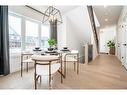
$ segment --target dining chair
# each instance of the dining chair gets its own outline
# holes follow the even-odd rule
[[[21,78],[23,75],[23,65],[26,64],[26,70],[28,73],[28,64],[35,62],[31,59],[31,56],[34,54],[30,53],[21,53]]]
[[[66,52],[62,54],[63,58],[62,56],[62,60],[64,63],[64,79],[66,76],[66,72],[67,66],[66,68],[67,62],[73,62],[74,66],[74,72],[76,69],[76,65],[77,65],[77,75],[79,72],[79,54],[78,50],[71,50],[70,52]],[[76,63],[77,63],[77,64],[76,64]]]
[[[62,76],[63,78],[62,73],[62,57],[59,55],[32,55],[31,57],[33,61],[34,59],[35,65],[34,63],[35,70],[34,75],[35,89],[37,89],[37,82],[40,77],[40,81],[41,80],[41,76],[49,76],[49,88],[51,88],[51,80],[54,74],[58,71],[61,75],[61,84],[63,81]]]

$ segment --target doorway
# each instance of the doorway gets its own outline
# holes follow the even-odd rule
[[[106,37],[104,32],[100,32],[100,36],[99,34],[100,38],[100,42],[99,40],[100,44],[99,42],[100,48],[99,46],[100,50],[100,53],[107,53],[106,46]]]
[[[113,26],[108,26],[104,28],[100,29],[99,34],[99,48],[100,48],[99,52],[102,53],[107,53],[105,54],[109,53],[109,47],[107,47],[107,44],[109,40],[111,40],[115,42],[116,30],[116,26],[115,25]]]

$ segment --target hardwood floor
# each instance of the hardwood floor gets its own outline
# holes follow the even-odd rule
[[[96,58],[97,59],[93,61],[89,64],[80,64],[80,71],[79,76],[73,69],[73,64],[68,63],[67,68],[67,78],[62,81],[65,81],[61,85],[59,73],[56,74],[53,78],[52,85],[52,89],[127,89],[127,72],[117,58],[114,56],[103,54],[102,54]],[[20,77],[20,72],[16,72],[7,76],[1,77],[0,78],[0,89],[34,89],[34,74],[33,76],[34,70],[32,69],[31,68],[27,74],[25,70],[22,77]],[[48,80],[46,76],[45,76],[43,77],[42,78],[42,83],[40,84],[38,84],[38,89],[48,89]]]

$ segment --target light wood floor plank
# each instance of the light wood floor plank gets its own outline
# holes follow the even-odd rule
[[[52,89],[127,89],[127,72],[117,58],[114,56],[103,54],[100,55],[100,56],[95,59],[95,60],[88,64],[80,64],[80,72],[78,76],[75,71],[73,69],[73,64],[69,63],[67,65],[67,78],[63,80],[65,81],[61,85],[59,73],[56,74],[53,78],[52,85]],[[28,73],[25,71],[24,70],[23,75],[22,79],[20,76],[20,72],[16,72],[7,76],[1,77],[0,78],[0,89],[34,89],[34,77],[33,72],[34,74],[34,69],[30,69]],[[48,89],[48,82],[47,77],[42,77],[42,83],[40,84],[38,84],[38,89]]]

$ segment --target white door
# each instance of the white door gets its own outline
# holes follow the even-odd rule
[[[100,39],[99,40],[100,44],[99,42],[100,48],[100,53],[107,53],[106,50],[106,45],[105,41],[106,43],[105,34],[104,32],[100,32]]]
[[[122,37],[121,41],[121,45],[120,43],[121,47],[120,45],[121,49],[120,47],[121,51],[121,61],[124,65],[125,57],[125,52],[124,54],[125,50],[125,45],[124,47],[125,40],[124,33],[126,32],[122,31],[121,32],[121,39]]]
[[[125,24],[122,31],[121,32],[122,34],[121,37],[122,35],[121,39],[122,37],[121,41],[122,39],[121,44],[121,61],[123,65],[127,68],[127,60],[126,62],[127,58],[127,26]]]
[[[125,67],[127,68],[127,23],[125,26],[124,39],[123,47],[124,51],[123,50],[124,54],[123,52],[124,56],[124,59],[123,59]]]
[[[125,63],[127,67],[127,24],[126,24],[125,37]]]

